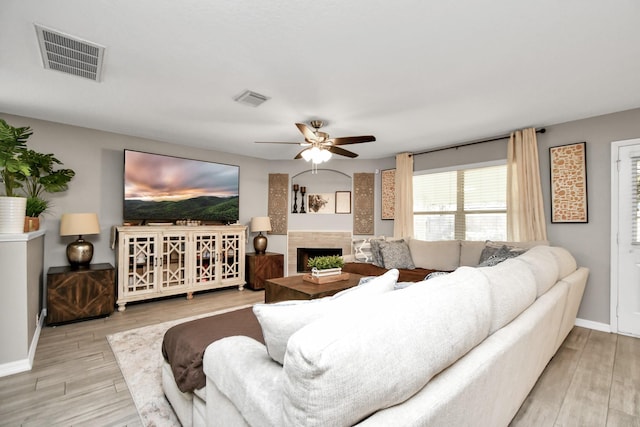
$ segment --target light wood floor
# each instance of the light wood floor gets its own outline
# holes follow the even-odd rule
[[[106,335],[130,329],[231,307],[263,301],[265,293],[248,290],[240,291],[231,289],[196,295],[192,301],[182,297],[139,304],[130,304],[124,313],[115,313],[110,317],[43,329],[37,349],[33,370],[0,379],[0,426],[141,426],[134,404],[106,339]],[[631,426],[640,427],[640,339],[604,333],[576,327],[546,369],[513,421],[511,426]]]

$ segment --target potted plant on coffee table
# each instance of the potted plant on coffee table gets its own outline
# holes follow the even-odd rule
[[[49,206],[49,201],[42,197],[44,193],[56,193],[68,190],[68,184],[75,175],[73,170],[64,168],[55,170],[55,165],[62,165],[62,162],[57,159],[53,154],[45,154],[37,152],[33,150],[27,149],[21,153],[21,159],[28,164],[29,173],[20,178],[24,183],[24,191],[27,197],[25,227],[25,231],[31,231],[39,229],[39,216],[45,212]]]
[[[15,191],[22,187],[22,179],[30,174],[28,164],[21,158],[21,154],[26,150],[26,141],[32,134],[30,127],[13,127],[4,120],[0,118],[0,178],[3,182],[5,195],[0,197],[0,233],[5,234],[21,233],[23,229],[26,205],[26,198],[18,195]]]
[[[341,274],[341,270],[344,264],[344,261],[342,257],[338,255],[331,255],[327,256],[320,256],[308,259],[308,265],[312,270],[312,276],[316,277],[320,277],[333,275],[337,275]]]

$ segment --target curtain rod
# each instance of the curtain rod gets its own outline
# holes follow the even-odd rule
[[[419,152],[411,153],[414,155],[418,155],[436,152],[451,149],[455,149],[467,146],[489,142],[491,142],[510,138],[510,134],[506,134],[508,135],[504,135],[476,141],[470,142],[449,146]],[[543,128],[536,129],[536,133],[545,133],[547,129]]]

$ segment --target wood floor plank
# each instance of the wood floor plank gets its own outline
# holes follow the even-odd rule
[[[638,339],[626,336],[619,336],[616,351],[616,359],[613,374],[613,380],[611,391],[610,408],[623,412],[634,417],[640,418],[640,364],[637,357],[640,353],[640,340]]]
[[[610,390],[614,364],[617,335],[595,331],[591,331],[574,375],[563,402],[555,426],[606,426]]]

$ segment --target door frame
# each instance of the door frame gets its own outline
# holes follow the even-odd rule
[[[640,138],[626,140],[614,141],[611,146],[611,244],[610,267],[610,329],[612,333],[618,333],[618,312],[619,278],[618,269],[619,257],[618,253],[619,249],[617,236],[619,228],[619,196],[619,173],[618,169],[619,161],[619,150],[623,147],[637,145],[640,147]]]

